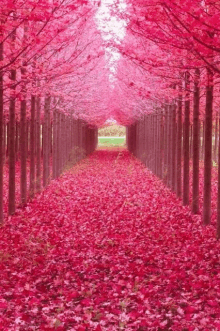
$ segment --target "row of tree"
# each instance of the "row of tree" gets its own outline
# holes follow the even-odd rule
[[[46,186],[52,178],[59,176],[66,165],[71,159],[75,162],[94,150],[97,142],[97,133],[96,124],[105,116],[95,111],[99,106],[105,86],[99,92],[92,88],[94,80],[101,80],[97,73],[99,66],[103,65],[104,55],[101,36],[96,27],[94,17],[97,10],[97,5],[83,0],[48,0],[44,1],[20,0],[5,0],[1,2],[0,15],[0,158],[0,223],[3,219],[3,215],[6,210],[3,202],[8,195],[8,213],[13,214],[15,210],[16,193],[16,161],[20,167],[20,202],[23,206],[29,198],[41,189],[41,185]],[[96,107],[91,107],[91,98],[96,98]],[[4,177],[8,168],[9,178]],[[7,181],[9,187],[3,190]],[[90,115],[90,107],[93,111]],[[26,177],[29,170],[30,175]]]
[[[113,100],[120,100],[115,107],[115,116],[119,122],[126,122],[128,126],[127,137],[129,149],[136,155],[172,189],[183,199],[184,206],[189,204],[190,177],[189,172],[191,158],[193,166],[192,209],[195,214],[199,212],[199,167],[204,165],[203,214],[203,224],[209,224],[211,219],[211,184],[212,164],[220,164],[218,160],[219,132],[219,111],[220,107],[219,78],[220,32],[219,28],[220,18],[220,9],[218,1],[180,1],[176,0],[162,1],[139,1],[127,0],[127,10],[122,13],[118,11],[118,17],[127,21],[126,36],[120,44],[115,43],[115,47],[120,51],[121,57],[118,63],[116,84],[113,93]],[[220,206],[218,201],[218,238],[220,235]],[[220,186],[220,172],[219,174],[219,188]],[[220,189],[218,195],[220,201]]]
[[[164,104],[164,106],[156,109],[152,112],[143,116],[141,119],[127,127],[127,141],[128,149],[138,158],[154,173],[163,180],[166,185],[182,199],[184,205],[190,205],[190,165],[192,165],[192,212],[197,215],[200,211],[199,203],[200,199],[200,167],[204,167],[203,206],[203,221],[205,225],[209,224],[211,220],[211,213],[212,170],[213,154],[216,158],[216,151],[219,146],[220,140],[218,129],[220,123],[216,121],[215,128],[215,135],[212,134],[212,126],[213,126],[210,108],[210,102],[209,98],[213,95],[207,87],[206,100],[207,98],[205,122],[201,125],[199,119],[199,89],[197,84],[195,84],[194,96],[193,119],[192,132],[190,129],[190,105],[188,100],[183,103],[182,94],[171,104]],[[218,148],[218,175],[217,224],[217,237],[220,238],[220,151]],[[184,121],[181,120],[184,115]]]
[[[64,161],[56,163],[59,146],[58,136],[66,141],[66,156],[71,151],[73,126],[72,121],[77,120],[84,121],[92,127],[99,127],[109,118],[114,118],[121,124],[129,126],[128,135],[129,148],[134,149],[139,157],[145,143],[151,141],[145,153],[152,156],[149,165],[159,175],[166,173],[168,185],[177,189],[177,159],[183,156],[183,168],[184,184],[182,192],[184,204],[188,203],[189,160],[191,155],[196,170],[199,163],[199,157],[204,159],[204,208],[203,215],[204,223],[210,223],[210,194],[212,158],[211,152],[212,146],[213,126],[215,130],[214,158],[216,163],[219,131],[219,92],[220,10],[218,1],[200,0],[169,0],[165,2],[156,0],[137,0],[118,1],[114,4],[108,4],[110,13],[114,19],[122,22],[124,38],[111,35],[103,27],[110,18],[108,14],[100,24],[97,19],[97,13],[103,4],[98,1],[40,0],[4,0],[0,12],[0,137],[3,142],[0,146],[0,197],[2,202],[3,190],[3,161],[7,152],[9,168],[9,182],[13,183],[16,154],[23,165],[27,159],[27,147],[30,151],[30,191],[32,196],[34,179],[33,175],[34,151],[39,155],[39,144],[43,145],[44,169],[44,182],[48,183],[49,152],[53,151],[54,174],[60,173]],[[137,132],[142,132],[144,143],[136,139],[136,132],[130,125],[145,117],[144,124],[137,124]],[[14,211],[14,188],[12,183],[9,194],[10,213]],[[97,137],[92,130],[86,137],[91,134],[94,148]],[[159,144],[160,129],[164,136],[163,147]],[[196,149],[201,135],[202,147]],[[25,174],[24,165],[20,172]]]
[[[14,214],[16,207],[16,187],[19,183],[16,179],[16,163],[20,168],[20,206],[25,206],[29,198],[33,198],[35,194],[39,192],[50,183],[50,180],[58,177],[66,169],[78,162],[83,158],[90,154],[96,148],[98,140],[98,129],[89,125],[84,121],[65,114],[58,109],[56,104],[52,108],[50,96],[44,99],[44,105],[38,98],[36,101],[36,110],[34,116],[37,119],[27,126],[25,121],[17,125],[19,129],[15,130],[12,135],[10,128],[12,122],[9,122],[9,133],[7,149],[8,149],[8,156],[6,155],[4,159],[2,178],[4,171],[8,168],[9,175],[8,184],[8,215]],[[3,220],[3,211],[7,208],[3,203],[7,193],[2,190],[0,205],[1,223]],[[40,107],[44,106],[44,119],[42,123],[40,120]],[[15,144],[18,145],[16,154]]]

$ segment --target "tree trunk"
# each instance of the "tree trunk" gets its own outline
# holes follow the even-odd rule
[[[34,95],[31,95],[31,112],[30,131],[30,193],[30,197],[33,198],[35,190],[35,149],[36,145],[35,140],[35,102],[36,100]]]
[[[55,107],[54,106],[53,115],[53,179],[57,178],[57,146],[58,148],[57,143],[57,112]]]
[[[5,153],[4,152],[3,143],[0,143],[0,224],[2,224],[3,220],[3,169]],[[4,71],[0,70],[0,142],[3,142],[3,128],[4,124],[3,119],[3,72]],[[0,61],[3,61],[3,43],[0,43]]]
[[[201,151],[201,159],[204,160],[204,152],[205,146],[204,148],[205,144],[205,121],[203,121],[202,124],[202,136]]]
[[[57,177],[60,176],[62,167],[61,161],[62,163],[61,152],[62,147],[61,134],[61,115],[59,111],[57,114]]]
[[[11,93],[9,100],[9,144],[8,148],[9,154],[9,190],[8,211],[9,215],[10,215],[14,214],[15,210],[15,164],[16,160],[15,153],[15,92],[16,84],[15,86],[16,76],[16,71],[15,69],[11,69],[10,74],[11,84],[12,84],[10,93]],[[12,48],[15,44],[16,36],[16,30],[14,30],[11,36],[12,42],[11,40],[12,46]]]
[[[163,119],[163,114],[161,110],[159,117],[160,121],[159,125],[160,127],[159,132],[160,130],[159,137],[159,167],[158,172],[159,178],[163,179],[162,178],[163,161],[164,146],[163,143],[164,143],[163,138],[164,134]]]
[[[179,89],[178,104],[177,123],[177,169],[176,176],[177,192],[177,196],[180,198],[182,195],[182,86],[180,85]]]
[[[63,171],[65,160],[65,131],[64,133],[65,129],[65,118],[63,112],[61,115],[61,140],[62,144],[61,153],[61,174]]]
[[[18,161],[19,145],[19,123],[20,122],[16,121],[16,126],[15,141],[15,149],[16,161]]]
[[[160,130],[159,121],[159,115],[158,110],[155,115],[155,121],[156,129],[155,136],[156,140],[155,157],[156,162],[155,167],[155,172],[156,176],[158,176],[159,170],[159,156],[160,152],[159,135],[159,128]],[[142,137],[141,138],[142,140]]]
[[[189,128],[189,160],[193,159],[192,158],[192,126],[190,123]]]
[[[176,189],[176,104],[174,103],[172,107],[172,178],[171,176],[172,182],[172,189],[175,193]]]
[[[185,77],[185,87],[186,91],[185,102],[185,106],[184,127],[184,150],[183,148],[184,156],[183,179],[183,205],[188,205],[189,203],[189,138],[190,118],[190,90],[189,92],[190,85],[189,87],[190,81],[189,82],[190,78],[189,72],[186,72]]]
[[[165,184],[167,185],[167,168],[168,150],[167,146],[168,142],[168,136],[167,132],[168,124],[168,115],[167,106],[165,106],[164,113],[164,153],[163,170],[163,179]]]
[[[20,111],[20,160],[21,164],[20,177],[20,189],[21,203],[22,205],[26,204],[27,200],[27,181],[26,162],[27,158],[26,141],[27,136],[26,133],[26,103],[25,96],[23,100],[21,100]]]
[[[200,74],[200,70],[196,69],[195,73],[194,90],[194,98],[193,119],[193,191],[192,210],[195,215],[199,212],[199,155],[200,135],[199,114],[199,109],[200,91],[199,86]]]
[[[3,164],[5,163],[6,157],[6,142],[7,130],[7,126],[4,116],[3,117]]]
[[[7,128],[6,133],[7,137],[6,142],[7,146],[6,147],[6,155],[8,158],[9,152],[9,136],[10,138],[9,129],[9,121],[6,126],[6,130]]]
[[[36,104],[36,191],[39,192],[41,191],[41,132],[40,113],[40,97],[37,97]]]
[[[215,135],[214,150],[214,154],[213,152],[214,156],[214,160],[216,164],[217,162],[217,154],[218,138],[218,121],[219,123],[218,118],[218,114],[216,114],[215,127]]]
[[[29,157],[29,132],[30,126],[29,119],[27,119],[26,122],[26,147],[27,157]]]
[[[171,154],[172,150],[172,106],[170,105],[168,109],[168,157],[167,162],[168,166],[167,177],[167,186],[170,188],[172,188],[171,182],[172,174],[172,160],[171,162],[172,152]]]
[[[45,97],[44,116],[43,136],[43,185],[44,187],[48,185],[50,181],[50,177],[49,179],[50,173],[50,139],[49,134],[50,126],[49,128],[50,120],[50,112],[49,114],[50,108],[50,97],[48,96]]]
[[[204,163],[204,191],[203,214],[203,221],[205,225],[210,224],[211,214],[211,180],[212,158],[212,119],[213,97],[213,74],[210,69],[207,69],[207,76],[206,99],[205,122],[205,140]]]
[[[11,92],[9,103],[9,156],[9,194],[8,211],[9,215],[10,215],[14,214],[15,210],[15,164],[16,160],[15,151],[15,90],[16,70],[12,69],[10,74],[12,83]]]
[[[218,189],[217,206],[217,239],[220,239],[220,166],[218,166]],[[218,165],[220,165],[220,149],[219,147],[218,153]],[[219,118],[219,129],[220,127],[220,116]],[[219,136],[219,141],[220,139],[220,134]],[[219,146],[220,146],[220,140],[219,142]]]

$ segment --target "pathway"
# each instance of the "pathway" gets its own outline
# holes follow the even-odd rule
[[[56,180],[28,205],[25,210],[18,210],[14,216],[7,220],[0,230],[0,330],[59,330],[97,330],[186,330],[220,330],[220,276],[219,272],[220,248],[214,237],[215,227],[202,228],[198,216],[193,218],[169,190],[138,161],[125,150],[117,151],[107,151],[99,150]]]

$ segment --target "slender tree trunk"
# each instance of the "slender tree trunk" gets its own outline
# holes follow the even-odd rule
[[[155,115],[151,114],[151,171],[154,172],[154,116]]]
[[[153,116],[154,129],[154,133],[153,137],[154,141],[154,155],[153,159],[154,161],[154,165],[153,170],[154,174],[156,174],[157,164],[157,115],[155,112]]]
[[[3,117],[3,164],[5,163],[6,157],[6,141],[7,129],[6,129],[7,127],[6,122],[4,116]]]
[[[61,114],[62,113],[58,112],[57,117],[57,123],[58,127],[57,134],[57,144],[58,148],[57,153],[57,164],[58,170],[57,168],[58,173],[57,171],[57,176],[60,176],[62,167],[61,161],[62,163],[61,152],[62,147],[61,134]]]
[[[183,205],[188,205],[189,203],[189,138],[190,118],[190,96],[189,87],[190,81],[189,83],[190,77],[189,72],[186,72],[185,79],[185,87],[186,91],[185,102],[185,106],[184,127],[184,158],[183,179]]]
[[[162,174],[163,162],[163,151],[164,153],[163,148],[163,115],[162,110],[159,115],[159,165],[158,174],[159,178],[163,179],[162,178]]]
[[[148,140],[149,138],[147,128],[147,120],[148,120],[147,116],[144,116],[144,165],[148,164],[147,163],[148,151]]]
[[[3,143],[0,143],[0,224],[2,224],[3,220],[3,175],[4,155]],[[3,72],[4,71],[0,70],[0,142],[4,141],[3,140],[3,128],[4,124],[3,119]],[[0,43],[0,61],[3,61],[3,43]]]
[[[218,164],[218,157],[219,143],[219,129],[220,131],[219,122],[219,115],[218,113],[217,118],[218,122],[217,135],[216,153],[217,155],[216,160],[217,166]]]
[[[29,119],[27,119],[26,122],[26,147],[27,157],[29,157],[29,132],[30,126]]]
[[[46,169],[47,163],[46,159],[47,151],[47,147],[46,145],[47,139],[45,139],[46,133],[47,132],[46,127],[46,123],[45,110],[44,113],[44,117],[42,129],[42,144],[43,160],[43,187],[47,186],[46,185]],[[45,109],[45,106],[44,107]]]
[[[49,157],[51,160],[52,152],[53,145],[52,142],[52,123],[50,119],[49,124],[49,128],[48,132],[49,142],[48,141],[49,145]]]
[[[22,205],[26,204],[27,200],[27,181],[26,162],[27,157],[26,144],[26,97],[25,95],[23,100],[21,100],[20,111],[20,160],[21,164],[20,177],[20,187],[21,203]]]
[[[16,121],[15,126],[15,131],[16,129],[15,134],[15,151],[16,161],[18,161],[19,144],[19,123],[20,122]]]
[[[50,110],[50,103],[51,99],[52,98],[48,97],[47,104],[47,112],[46,110],[47,118],[47,135],[46,133],[47,139],[47,185],[49,185],[50,181],[50,165],[51,147],[51,131]]]
[[[148,163],[148,167],[151,171],[152,165],[152,129],[153,131],[152,124],[152,114],[149,114],[148,117],[148,159],[147,157]]]
[[[146,138],[145,123],[145,117],[143,117],[142,122],[142,161],[145,165],[146,155]]]
[[[71,156],[73,156],[74,150],[74,120],[75,119],[71,118]]]
[[[35,104],[36,99],[34,95],[31,95],[31,112],[30,131],[30,197],[33,198],[35,190],[35,149],[36,145],[35,140]]]
[[[6,155],[8,158],[9,152],[9,136],[10,138],[9,131],[9,122],[7,122],[6,127],[6,134],[7,138],[6,141]]]
[[[14,214],[15,210],[15,164],[16,160],[15,151],[15,90],[16,70],[12,68],[11,73],[11,77],[12,83],[11,94],[9,104],[9,200],[8,211],[9,215],[10,215]]]
[[[157,118],[157,125],[158,129],[157,140],[157,175],[160,179],[160,175],[161,159],[161,151],[162,153],[161,148],[161,115],[160,111],[158,111]]]
[[[45,99],[44,114],[44,118],[43,135],[44,139],[43,137],[43,185],[44,187],[48,185],[50,181],[50,177],[49,179],[50,173],[50,139],[49,134],[50,126],[49,128],[50,120],[50,112],[49,114],[50,108],[50,97],[48,96],[47,95]]]
[[[27,141],[26,143],[27,138],[26,129],[27,131],[26,118],[26,86],[27,82],[25,77],[26,73],[26,62],[24,57],[21,69],[21,76],[22,86],[21,84],[22,99],[20,105],[20,199],[21,205],[25,205],[27,201]],[[26,39],[27,25],[25,22],[24,29],[24,33],[23,42],[25,43]]]
[[[180,198],[182,195],[182,87],[180,84],[179,90],[178,103],[177,122],[177,171],[176,175],[177,189],[177,196]]]
[[[54,180],[57,176],[57,145],[57,112],[55,107],[54,106],[53,117],[53,178]]]
[[[194,91],[194,98],[193,119],[193,191],[192,210],[195,215],[199,212],[199,149],[200,139],[199,141],[200,135],[199,114],[199,109],[200,91],[199,86],[200,74],[200,70],[197,68],[195,72]]]
[[[65,152],[65,141],[64,136],[65,138],[64,129],[64,115],[62,112],[61,117],[61,130],[60,132],[62,145],[61,152],[61,171],[60,173],[64,172],[63,171],[64,164]]]
[[[202,130],[202,146],[201,151],[202,149],[201,155],[201,159],[204,160],[204,156],[205,142],[205,121],[203,121]]]
[[[218,114],[216,114],[215,127],[215,135],[214,150],[214,154],[213,152],[214,156],[214,160],[217,164],[217,153],[218,137],[218,121],[219,123],[218,118]]]
[[[137,122],[136,125],[136,144],[135,157],[138,157],[139,153],[139,122]]]
[[[141,152],[142,154],[141,146],[142,148],[141,143],[141,137],[142,133],[141,128],[142,130],[141,126],[141,122],[139,119],[138,124],[139,130],[138,137],[138,141],[139,139],[138,144],[138,157],[141,161]]]
[[[67,120],[68,120],[67,116],[64,115],[64,148],[65,146],[64,153],[65,151],[64,157],[65,155],[64,160],[64,166],[68,165],[67,164],[68,154],[68,135],[67,137],[68,129]]]
[[[172,187],[171,183],[172,173],[172,160],[171,162],[172,152],[171,154],[172,150],[172,107],[170,104],[168,112],[168,161],[168,167],[167,175],[168,182],[167,180],[167,185],[170,189]]]
[[[164,158],[163,175],[164,182],[167,186],[167,176],[168,166],[167,162],[168,158],[168,132],[167,134],[168,126],[168,113],[167,106],[165,106],[164,115]]]
[[[133,125],[135,124],[131,124],[130,129],[130,146],[132,154],[134,154],[134,150],[135,136],[136,135],[132,134],[134,131]],[[133,138],[131,141],[131,137],[133,136]]]
[[[40,97],[37,97],[36,104],[36,188],[37,192],[40,192],[41,190],[41,132],[40,113]]]
[[[84,142],[85,152],[85,156],[87,156],[89,152],[89,142],[88,140],[89,132],[87,124],[85,125],[84,134]]]
[[[139,122],[137,122],[136,125],[136,146],[135,153],[135,157],[138,157],[139,153]]]
[[[211,180],[212,158],[212,120],[213,98],[213,73],[209,70],[211,69],[207,69],[208,71],[207,76],[206,99],[205,122],[205,144],[204,167],[204,191],[203,214],[203,221],[205,225],[209,224],[210,223],[211,215]]]
[[[155,115],[155,137],[156,141],[155,152],[155,173],[157,177],[158,175],[159,158],[160,149],[159,148],[159,117],[158,110]]]
[[[171,176],[172,182],[172,190],[175,191],[176,191],[176,104],[174,103],[172,107],[172,178]]]
[[[140,122],[140,148],[141,146],[140,151],[141,162],[144,162],[144,145],[143,147],[144,139],[144,130],[143,123],[143,119],[141,119]]]
[[[74,151],[75,163],[77,162],[78,152],[78,120],[74,120]]]
[[[160,166],[160,152],[161,154],[160,145],[160,114],[158,110],[157,115],[157,168],[156,166],[157,175],[159,178]]]
[[[191,152],[192,150],[192,126],[190,123],[189,128],[189,160],[191,160],[192,156]]]
[[[8,211],[9,215],[10,215],[14,214],[15,210],[15,164],[16,160],[15,151],[15,99],[16,99],[15,95],[15,91],[16,85],[15,86],[16,76],[16,71],[13,67],[13,69],[11,69],[10,74],[11,84],[12,84],[10,93],[11,93],[9,101],[9,155],[9,192]],[[16,31],[15,29],[11,36],[12,42],[11,40],[12,46],[12,48],[15,44],[16,36]]]
[[[69,131],[69,120],[67,116],[65,116],[65,136],[66,152],[65,163],[67,166],[68,161],[69,145],[69,139],[68,135]]]
[[[219,147],[218,153],[218,189],[217,206],[217,239],[220,239],[220,165],[219,167],[220,163],[220,149]],[[219,129],[220,127],[220,116],[219,118]],[[220,147],[220,134],[219,136],[219,145]]]
[[[200,124],[200,160],[202,160],[202,156],[203,142],[203,121],[201,121]]]
[[[79,162],[82,158],[82,122],[83,121],[79,120]]]

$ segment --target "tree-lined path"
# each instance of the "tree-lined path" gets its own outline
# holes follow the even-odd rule
[[[215,226],[201,227],[199,216],[192,216],[188,207],[183,207],[181,203],[169,189],[126,150],[98,150],[55,180],[24,209],[18,209],[14,215],[8,219],[0,230],[0,330],[109,330],[220,330],[220,312],[219,308],[220,296],[219,253],[220,245],[215,239]]]
[[[127,330],[215,331],[220,329],[219,266],[220,211],[220,6],[217,0],[1,0],[0,13],[0,271],[0,331],[70,330],[74,331]],[[97,150],[98,131],[110,123],[123,126],[127,150],[111,151]]]

